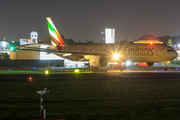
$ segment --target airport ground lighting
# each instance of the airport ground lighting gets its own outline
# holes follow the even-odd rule
[[[75,73],[79,73],[81,71],[79,69],[75,69],[74,71]]]

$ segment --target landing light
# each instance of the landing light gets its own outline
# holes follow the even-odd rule
[[[113,59],[117,60],[120,56],[119,54],[115,53],[113,55]]]

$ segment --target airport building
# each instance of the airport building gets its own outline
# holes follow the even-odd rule
[[[79,61],[73,61],[59,57],[61,56],[57,54],[57,55],[52,53],[42,52],[38,51],[41,49],[41,50],[46,49],[49,47],[51,47],[51,45],[45,44],[38,44],[38,33],[36,31],[32,31],[30,34],[30,38],[28,39],[20,39],[21,48],[19,49],[25,49],[23,50],[18,50],[10,52],[10,59],[12,60],[21,61],[19,60],[30,61],[28,60],[34,61],[39,61],[37,60],[46,61],[52,61],[49,63],[54,63],[53,64],[53,65],[57,65],[57,64],[53,62],[62,62],[62,60],[64,64],[58,65],[58,68],[59,67],[74,68],[85,68],[85,64],[89,62]],[[35,51],[30,51],[27,49],[32,49],[33,47]],[[56,68],[57,66],[52,66],[51,64],[49,65]],[[33,63],[37,64],[35,62]]]
[[[5,39],[4,37],[1,41],[0,39],[0,53],[8,53],[9,47],[10,47],[10,43],[9,42],[5,40]]]
[[[37,41],[38,37],[38,33],[36,31],[32,31],[30,34],[30,39],[20,39],[20,45],[33,44],[34,44],[38,43],[38,39]]]
[[[105,28],[105,43],[115,43],[115,29],[109,28]]]

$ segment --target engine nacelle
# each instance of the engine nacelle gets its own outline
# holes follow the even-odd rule
[[[74,61],[78,61],[83,58],[83,56],[75,55],[71,55],[67,56],[62,56],[62,57],[67,59],[70,60]]]
[[[108,63],[108,61],[107,57],[103,56],[90,56],[90,58],[89,62],[91,66],[99,68],[102,67],[106,67]]]
[[[138,62],[138,65],[141,66],[145,67],[152,66],[155,64],[152,62]]]

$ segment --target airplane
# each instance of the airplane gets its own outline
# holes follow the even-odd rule
[[[143,66],[152,66],[156,62],[161,62],[165,63],[164,71],[165,70],[167,70],[167,66],[168,62],[176,58],[177,57],[177,53],[174,48],[171,47],[164,44],[150,43],[143,43],[145,44],[139,43],[119,43],[109,44],[101,43],[103,44],[98,43],[88,44],[70,44],[66,45],[63,40],[61,36],[55,26],[50,17],[47,17],[46,19],[51,40],[52,46],[47,48],[48,49],[41,49],[41,51],[55,54],[64,58],[69,59],[73,61],[89,61],[89,64],[88,69],[91,70],[98,70],[103,67],[107,66],[108,62],[118,62],[120,66],[121,64],[122,63],[128,61],[134,62],[138,62],[138,65]],[[37,49],[33,50],[36,51]]]

